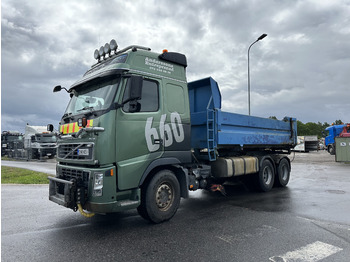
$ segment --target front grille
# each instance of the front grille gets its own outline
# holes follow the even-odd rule
[[[66,168],[62,168],[60,174],[60,175],[64,177],[64,179],[69,181],[72,179],[80,180],[85,182],[88,181],[90,173],[89,171],[78,170],[74,169]]]
[[[59,178],[69,181],[73,181],[73,179],[78,187],[79,187],[83,186],[84,188],[88,188],[88,184],[90,175],[90,172],[88,171],[79,170],[67,168],[63,168],[63,167],[59,169]],[[64,194],[64,184],[60,184],[58,190],[59,193]]]
[[[93,160],[93,144],[91,143],[82,143],[80,144],[62,144],[58,146],[58,158],[62,159],[75,160]]]

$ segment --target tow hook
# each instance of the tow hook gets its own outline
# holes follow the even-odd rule
[[[89,218],[93,217],[95,214],[96,213],[88,213],[84,211],[81,204],[79,203],[77,204],[79,212],[84,216],[84,217]]]
[[[85,189],[83,187],[79,187],[78,189],[77,187],[77,206],[73,209],[78,209],[81,214],[85,217],[90,218],[94,216],[96,214],[94,213],[88,213],[83,210],[82,204],[84,204],[86,200],[85,199]]]

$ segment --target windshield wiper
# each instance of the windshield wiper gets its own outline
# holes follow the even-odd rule
[[[89,110],[91,111],[84,113],[85,117],[86,115],[87,117],[91,115],[95,115],[96,117],[96,115],[93,110],[95,108],[92,106],[87,106],[79,110],[77,110],[78,112],[86,110],[90,109]]]
[[[91,106],[85,106],[87,107],[82,107],[84,108],[80,109],[76,111],[81,111],[91,109],[89,110],[93,111],[91,110],[95,108]]]

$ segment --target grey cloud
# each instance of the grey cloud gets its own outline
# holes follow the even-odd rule
[[[343,113],[342,106],[349,107],[348,82],[347,70],[350,66],[350,20],[348,16],[350,6],[341,1],[317,3],[313,0],[301,1],[209,1],[164,1],[160,4],[155,0],[116,1],[105,1],[33,2],[21,0],[6,0],[1,2],[2,8],[2,57],[2,129],[8,129],[8,126],[21,128],[24,122],[47,121],[58,123],[68,101],[64,93],[52,94],[52,87],[59,84],[69,87],[73,83],[94,63],[93,54],[95,49],[114,38],[116,39],[121,48],[133,44],[149,46],[158,53],[164,48],[186,54],[188,61],[187,73],[189,81],[209,76],[214,77],[221,87],[224,109],[240,113],[247,113],[247,48],[261,33],[267,33],[268,37],[254,46],[251,51],[252,113],[261,116],[295,116],[303,122],[311,121],[330,122],[340,118],[350,122]]]

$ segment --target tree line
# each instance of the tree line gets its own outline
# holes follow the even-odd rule
[[[328,135],[326,131],[325,133],[325,129],[331,125],[339,125],[344,123],[340,120],[337,120],[332,123],[332,124],[328,124],[327,122],[322,123],[320,122],[315,123],[313,122],[308,122],[304,124],[304,123],[298,120],[297,121],[297,130],[298,136],[304,136],[313,135],[317,135],[319,139],[320,138],[325,137]],[[274,116],[268,117],[272,119],[278,119]]]

